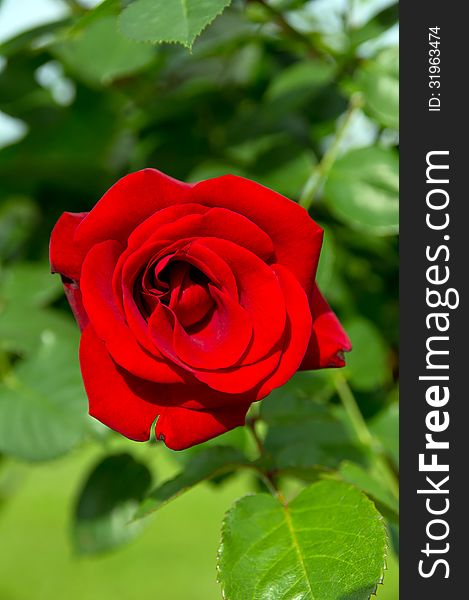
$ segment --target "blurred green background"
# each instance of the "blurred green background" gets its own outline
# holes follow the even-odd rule
[[[0,0],[0,600],[110,600],[149,595],[166,600],[209,600],[221,597],[214,570],[222,515],[236,498],[253,488],[253,480],[244,473],[215,484],[204,483],[155,514],[137,539],[109,554],[78,557],[71,532],[77,496],[91,468],[111,452],[128,452],[147,463],[158,483],[176,473],[186,459],[159,446],[135,444],[114,436],[88,418],[76,357],[78,335],[57,280],[48,275],[48,237],[62,211],[87,211],[119,176],[144,167],[155,167],[179,179],[195,181],[227,172],[247,176],[301,202],[327,231],[318,277],[321,288],[344,323],[355,347],[343,372],[367,421],[397,469],[398,287],[398,109],[397,6],[393,0],[286,0],[234,1],[197,39],[191,51],[177,44],[148,44],[124,38],[116,20],[122,2],[110,0]],[[397,600],[397,571],[394,543],[383,585],[377,592],[380,600]],[[242,430],[235,441],[245,446]]]

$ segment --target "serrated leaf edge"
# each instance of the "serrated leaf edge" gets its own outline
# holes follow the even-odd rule
[[[371,600],[372,596],[376,596],[379,585],[383,585],[385,573],[388,569],[387,564],[390,546],[389,541],[389,535],[385,520],[373,501],[361,490],[356,485],[341,482],[341,484],[350,488],[357,490],[364,499],[373,506],[377,513],[377,520],[382,523],[385,536],[385,541],[383,551],[383,562],[380,574],[373,590],[370,594],[367,600]],[[225,513],[220,532],[221,536],[217,554],[216,564],[217,582],[221,587],[221,592],[223,600],[234,600],[227,597],[225,587],[221,577],[221,560],[228,517],[242,501],[249,497],[258,496],[266,496],[270,497],[268,494],[256,493],[251,492],[244,495],[236,500]],[[295,498],[295,499],[301,494],[301,490]],[[311,485],[315,485],[321,482],[316,482]],[[278,501],[275,497],[274,499]],[[281,506],[283,505],[279,502]]]
[[[233,0],[225,0],[224,6],[217,12],[213,16],[200,30],[199,32],[194,35],[191,41],[185,42],[180,40],[170,39],[164,39],[156,40],[149,38],[135,38],[125,33],[122,28],[122,17],[132,5],[128,6],[122,10],[117,19],[117,29],[125,38],[133,41],[152,45],[154,46],[164,44],[181,45],[186,48],[191,52],[192,52],[193,45],[198,37],[212,24],[214,20],[222,14],[226,10]]]

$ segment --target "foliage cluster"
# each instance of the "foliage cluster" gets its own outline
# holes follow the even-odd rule
[[[78,490],[71,538],[77,552],[90,555],[112,550],[138,536],[150,514],[204,480],[220,486],[242,469],[252,474],[252,492],[226,511],[218,557],[218,578],[227,600],[268,599],[367,600],[384,576],[386,556],[396,552],[398,508],[397,318],[398,136],[397,9],[394,0],[173,0],[105,0],[92,9],[77,0],[62,0],[68,11],[64,18],[32,29],[0,44],[0,112],[22,125],[23,136],[0,150],[0,469],[6,471],[12,461],[48,461],[88,445],[103,445],[102,458]],[[300,202],[327,231],[318,277],[319,285],[348,330],[354,347],[345,370],[299,374],[252,411],[246,427],[188,452],[167,454],[180,465],[180,475],[161,483],[129,442],[128,451],[112,451],[113,433],[88,418],[77,358],[78,333],[63,299],[60,282],[48,274],[47,253],[49,232],[62,211],[87,211],[119,176],[150,165],[183,180],[194,181],[229,172],[250,177]]]

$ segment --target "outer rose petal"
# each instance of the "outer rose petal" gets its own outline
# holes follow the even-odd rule
[[[51,234],[49,252],[51,269],[52,273],[58,273],[72,280],[78,280],[80,275],[81,267],[85,255],[85,251],[82,246],[74,241],[74,236],[78,227],[88,213],[76,213],[64,212],[57,222]]]
[[[306,294],[292,274],[286,269],[280,265],[273,265],[273,269],[277,274],[285,296],[287,315],[287,323],[283,351],[277,368],[273,375],[264,383],[258,392],[257,399],[261,399],[267,395],[274,389],[286,383],[298,369],[303,358],[310,338],[312,328],[310,311]]]
[[[126,243],[129,236],[142,222],[159,210],[168,206],[189,202],[190,185],[174,179],[154,169],[145,169],[125,176],[121,179],[108,190],[91,211],[77,232],[76,240],[88,249],[100,242],[111,239]]]
[[[164,413],[165,408],[148,399],[156,399],[162,394],[157,392],[162,386],[138,379],[138,386],[132,387],[131,382],[135,380],[124,373],[110,357],[103,342],[96,335],[92,327],[88,326],[82,335],[80,346],[80,362],[83,379],[89,402],[89,411],[91,415],[109,427],[129,438],[138,441],[145,441],[149,439],[151,427],[157,415]]]
[[[245,417],[250,405],[242,403],[208,411],[202,411],[173,407],[167,408],[159,418],[156,425],[156,435],[158,439],[164,439],[165,445],[174,450],[182,450],[194,445],[199,444],[224,433],[234,428],[245,424]]]
[[[64,289],[68,302],[80,329],[80,332],[84,330],[88,324],[89,320],[85,309],[83,305],[82,295],[78,284],[72,281],[63,280]]]
[[[341,367],[345,366],[345,362],[343,353],[352,350],[351,342],[338,319],[328,304],[315,284],[314,290],[310,304],[313,321],[313,325],[311,337],[306,354],[299,370],[309,370],[332,367]]]
[[[104,344],[96,335],[92,327],[88,326],[83,333],[80,346],[80,362],[84,382],[89,401],[89,414],[114,430],[133,440],[146,442],[149,438],[151,427],[156,417],[160,414],[156,428],[156,434],[158,438],[164,437],[166,445],[175,450],[181,450],[210,439],[244,423],[245,417],[251,402],[231,396],[229,406],[207,410],[200,410],[167,405],[168,403],[197,404],[204,405],[197,400],[198,396],[205,398],[205,388],[200,386],[193,388],[187,386],[159,385],[136,378],[117,366],[108,353]],[[221,399],[209,391],[208,396],[213,396],[211,404]]]
[[[191,192],[191,198],[193,202],[230,209],[244,215],[269,235],[273,242],[276,254],[276,261],[289,269],[295,276],[305,290],[308,296],[312,292],[323,236],[323,229],[311,219],[306,210],[287,198],[259,184],[239,176],[227,175],[196,183]]]

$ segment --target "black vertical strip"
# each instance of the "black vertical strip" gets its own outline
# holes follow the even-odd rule
[[[401,599],[443,600],[469,597],[468,535],[469,507],[469,418],[469,354],[466,341],[469,335],[469,316],[467,309],[469,270],[469,197],[466,180],[469,175],[467,74],[468,70],[466,41],[469,37],[466,3],[428,0],[424,2],[401,2],[401,239],[400,243],[401,261],[400,288],[401,308],[401,534],[400,542]],[[450,169],[431,169],[426,177],[427,160]],[[430,471],[432,460],[436,469],[450,469]],[[419,469],[419,457],[422,453],[423,459]],[[450,352],[438,354],[430,351]]]

